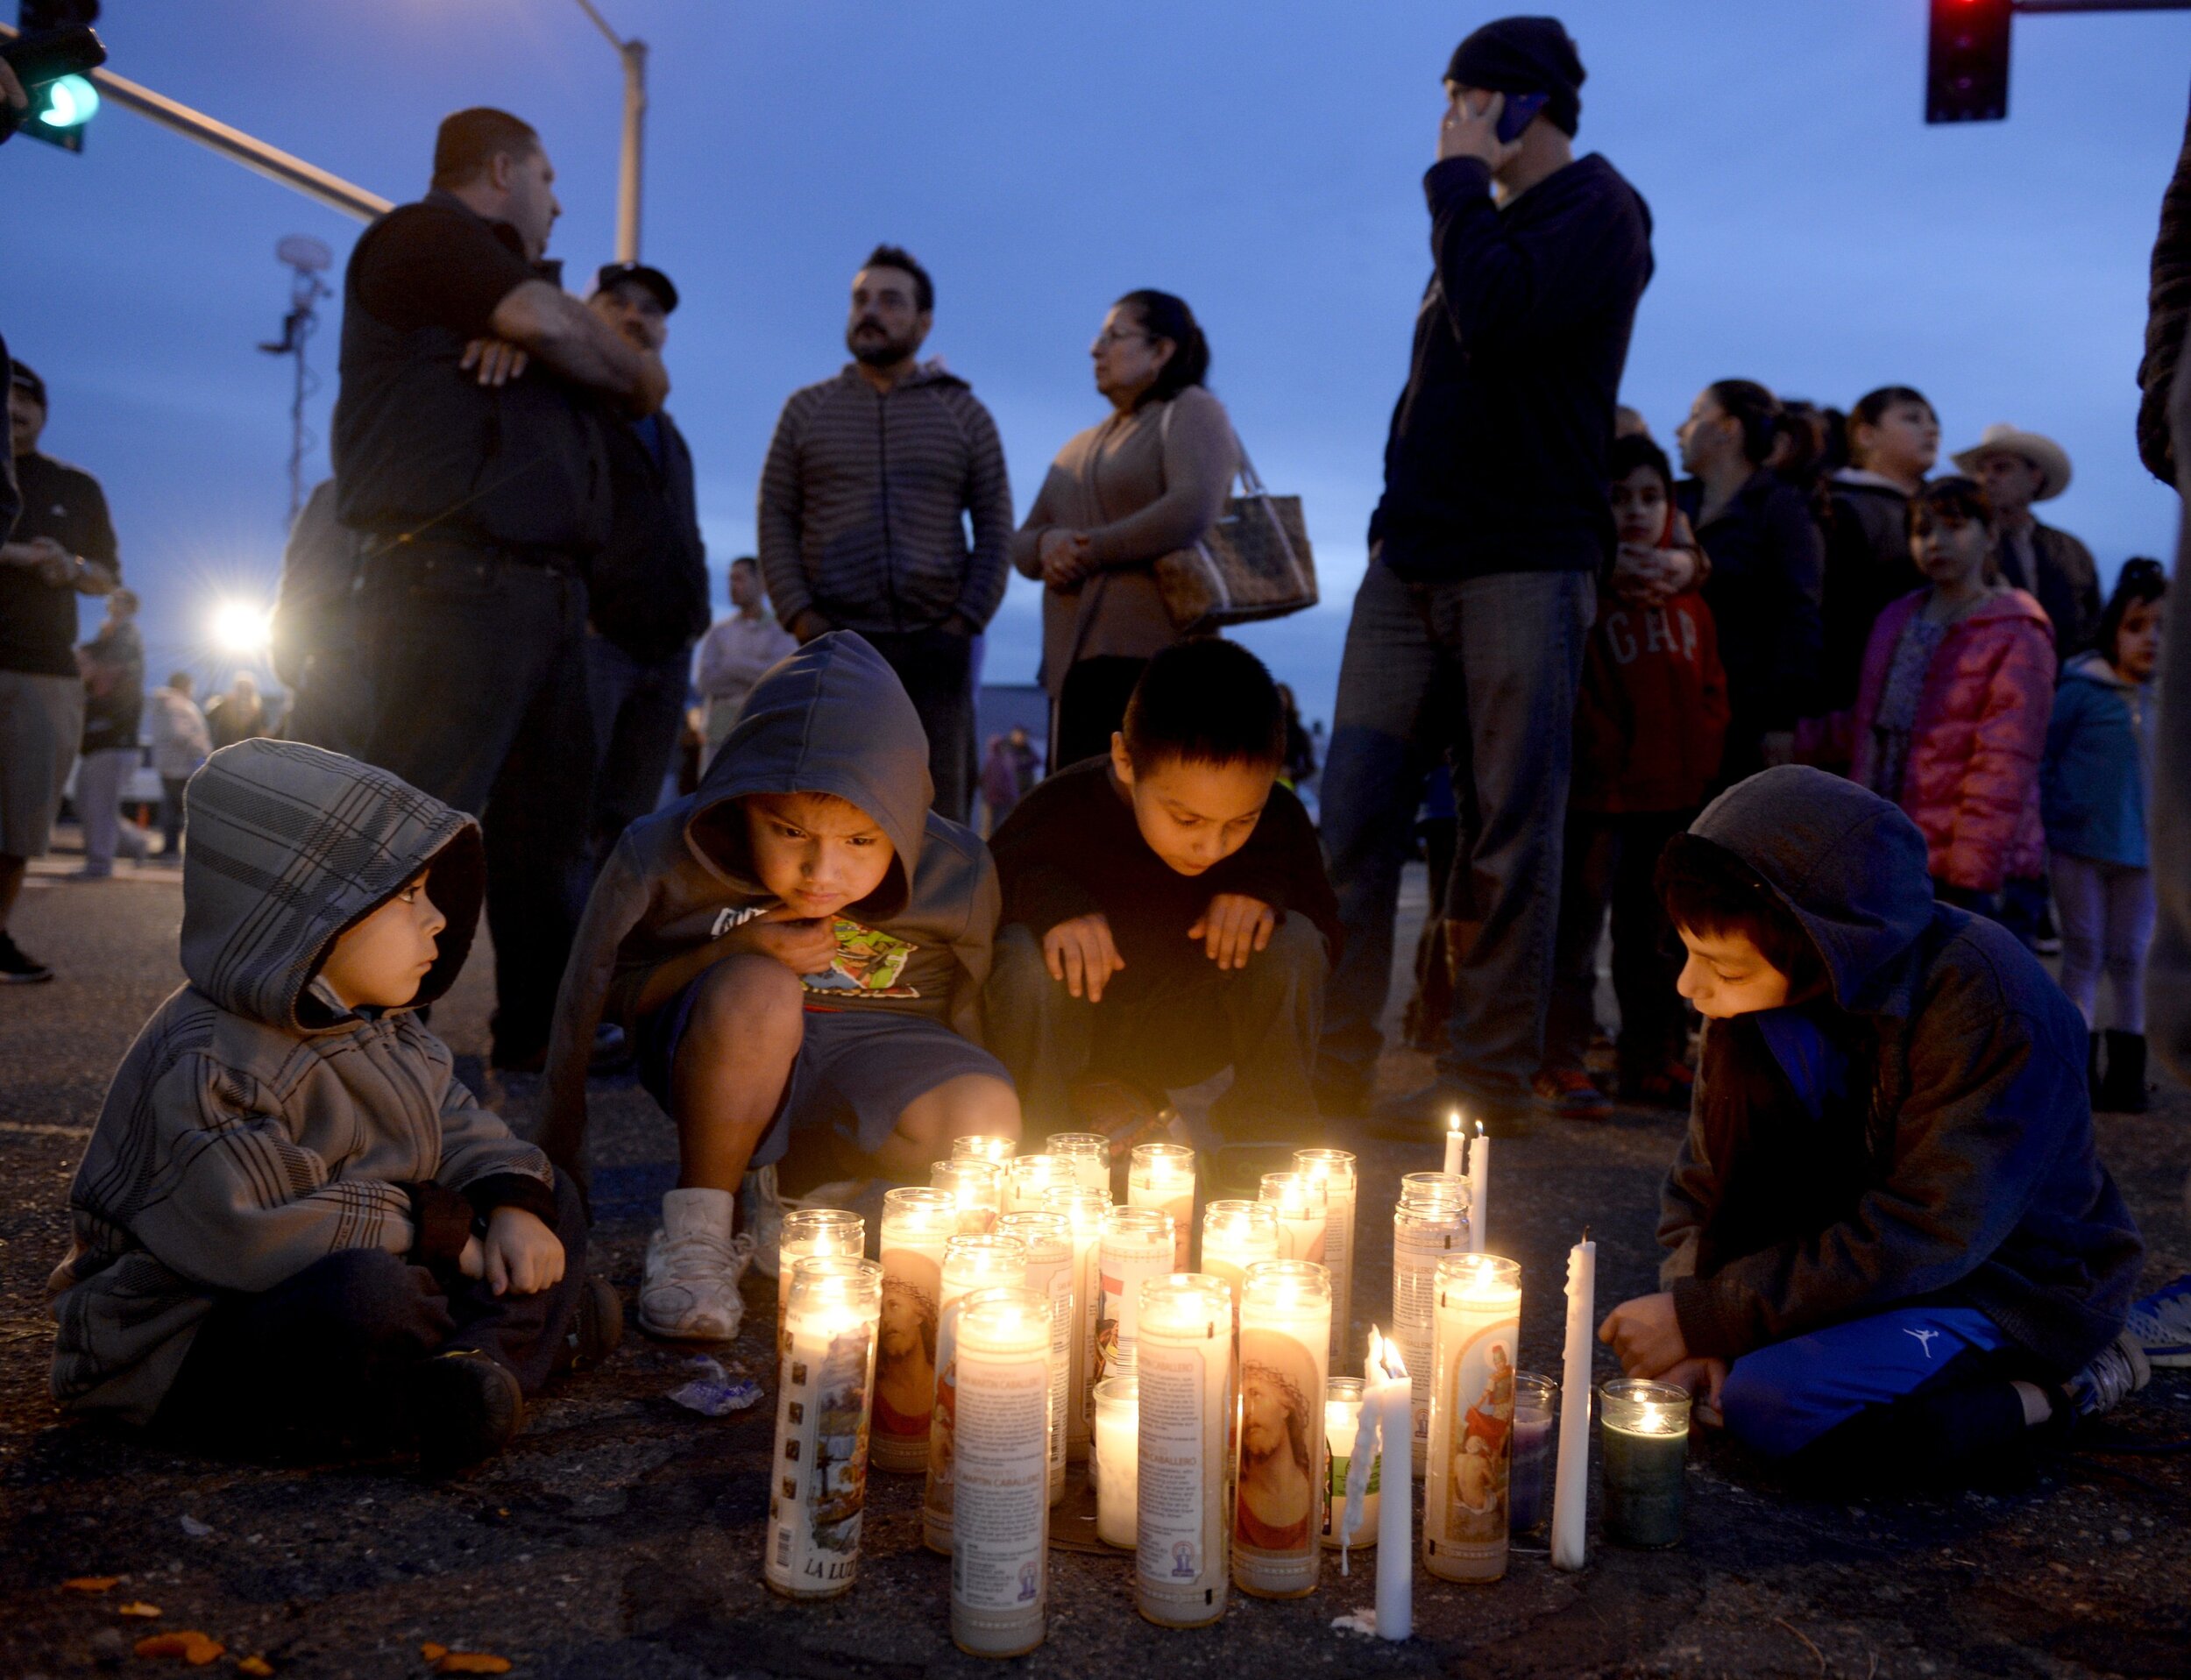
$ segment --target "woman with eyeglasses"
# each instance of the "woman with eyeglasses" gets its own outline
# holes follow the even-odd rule
[[[1112,406],[1109,416],[1070,439],[1057,456],[1011,550],[1018,571],[1044,584],[1044,648],[1041,679],[1053,702],[1048,762],[1052,771],[1108,750],[1135,684],[1150,656],[1181,638],[1159,593],[1153,566],[1159,558],[1200,542],[1223,509],[1238,457],[1226,410],[1204,385],[1210,360],[1208,344],[1188,304],[1174,295],[1145,288],[1130,293],[1112,306],[1091,348],[1096,388]]]

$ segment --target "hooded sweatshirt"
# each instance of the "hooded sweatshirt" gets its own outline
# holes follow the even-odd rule
[[[415,1013],[447,991],[469,952],[485,882],[478,825],[386,773],[310,746],[256,738],[216,752],[189,783],[181,955],[188,982],[164,1002],[138,1035],[114,1078],[70,1193],[73,1248],[47,1284],[58,1329],[52,1386],[63,1408],[149,1422],[219,1294],[266,1292],[333,1252],[369,1246],[421,1260],[454,1260],[476,1210],[513,1203],[553,1217],[552,1173],[542,1152],[516,1138],[453,1077],[453,1057]],[[399,1010],[349,1011],[316,976],[336,939],[423,870],[447,926],[413,1003]]]
[[[1690,831],[1732,853],[1788,906],[1818,949],[1831,993],[1813,1004],[1827,1041],[1847,1047],[1842,1113],[1861,1130],[1840,1148],[1858,1161],[1847,1197],[1822,1222],[1799,1220],[1720,1264],[1707,1240],[1739,1162],[1714,1159],[1706,1131],[1714,1082],[1736,1077],[1724,1053],[1737,1028],[1792,1010],[1709,1024],[1691,1122],[1662,1194],[1663,1272],[1690,1353],[1732,1360],[1760,1346],[1915,1301],[1948,1299],[1977,1307],[2057,1379],[2071,1375],[2120,1330],[2140,1272],[2143,1243],[2116,1187],[2096,1156],[2086,1085],[2084,1021],[2036,961],[1999,925],[1935,902],[1927,875],[1925,839],[1892,804],[1831,773],[1795,766],[1769,769],[1732,788],[1705,810]],[[1796,1128],[1819,1124],[1793,1103],[1764,1124]]]
[[[605,1017],[633,1026],[639,996],[659,964],[713,940],[780,903],[754,873],[741,801],[751,795],[823,792],[840,797],[867,813],[890,840],[896,855],[879,888],[837,913],[838,954],[828,973],[805,977],[809,1008],[878,1009],[920,1013],[980,1042],[980,999],[1000,903],[996,872],[985,845],[970,831],[932,812],[926,737],[904,685],[874,648],[855,632],[839,631],[819,636],[775,667],[752,691],[734,727],[694,792],[629,826],[592,889],[564,977],[548,1058],[547,1091],[540,1139],[552,1160],[582,1178],[587,1067],[597,1024]]]
[[[2102,655],[2095,651],[2079,655],[2067,664],[2054,698],[2040,783],[2046,844],[2056,853],[2133,868],[2149,867],[2146,815],[2152,751],[2149,724],[2154,703],[2147,686],[2125,680]]]

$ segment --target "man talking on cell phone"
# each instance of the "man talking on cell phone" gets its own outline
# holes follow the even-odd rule
[[[557,986],[588,883],[593,759],[585,642],[588,566],[611,531],[610,475],[599,408],[603,400],[635,418],[660,409],[669,386],[660,360],[564,291],[542,253],[558,214],[552,167],[534,129],[508,113],[479,107],[445,118],[436,136],[431,191],[379,219],[359,238],[345,274],[338,398],[331,433],[338,520],[363,537],[363,622],[373,713],[365,757],[481,821],[488,865],[486,914],[497,961],[493,1063],[502,1069],[536,1069],[545,1048]]]
[[[1603,157],[1573,155],[1585,69],[1556,18],[1509,17],[1464,39],[1448,66],[1436,159],[1424,177],[1435,270],[1418,308],[1409,379],[1390,423],[1383,497],[1370,526],[1370,562],[1352,610],[1322,790],[1323,835],[1345,926],[1344,956],[1329,989],[1318,1080],[1326,1113],[1358,1111],[1379,1051],[1399,871],[1428,769],[1448,752],[1464,821],[1446,918],[1467,925],[1437,1084],[1396,1102],[1392,1117],[1421,1136],[1456,1103],[1495,1123],[1529,1105],[1549,996],[1574,700],[1599,571],[1613,546],[1605,471],[1634,313],[1652,271],[1649,214],[1641,199]]]

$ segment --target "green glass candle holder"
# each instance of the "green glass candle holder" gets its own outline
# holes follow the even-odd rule
[[[1685,1472],[1691,1400],[1687,1390],[1644,1379],[1609,1379],[1600,1389],[1601,1443],[1603,1459],[1603,1518],[1605,1536],[1614,1543],[1640,1548],[1667,1548],[1679,1543],[1683,1533]]]

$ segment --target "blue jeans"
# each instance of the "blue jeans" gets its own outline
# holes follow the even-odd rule
[[[1915,1305],[1849,1322],[1761,1348],[1734,1361],[1722,1389],[1722,1411],[1729,1432],[1756,1451],[1775,1458],[1790,1457],[1869,1407],[1886,1406],[1918,1392],[1965,1352],[1994,1353],[2007,1346],[2007,1338],[1988,1316],[1975,1308]]]
[[[1379,1025],[1389,989],[1397,890],[1426,774],[1440,753],[1450,756],[1461,816],[1461,842],[1443,915],[1472,926],[1459,966],[1447,1047],[1438,1059],[1441,1077],[1493,1100],[1526,1098],[1540,1057],[1552,978],[1575,698],[1595,602],[1594,578],[1579,571],[1507,573],[1454,582],[1409,585],[1372,555],[1350,620],[1329,751],[1321,783],[1322,833],[1347,939],[1328,992],[1318,1079],[1334,1095],[1366,1090],[1383,1043]]]
[[[638,659],[606,636],[590,631],[585,639],[589,696],[592,711],[595,773],[592,833],[597,868],[630,824],[656,810],[673,762],[690,685],[690,650],[652,660]]]

